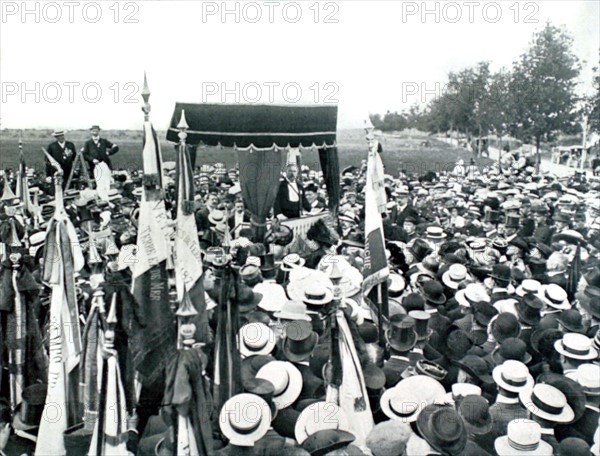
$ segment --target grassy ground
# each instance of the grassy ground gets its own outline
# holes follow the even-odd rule
[[[431,170],[438,171],[451,170],[459,157],[468,162],[472,155],[467,151],[455,148],[419,132],[405,132],[385,135],[379,138],[383,148],[382,158],[388,174],[396,175],[399,170],[403,169],[421,174]],[[101,135],[120,145],[120,151],[112,159],[115,169],[141,168],[142,132],[122,131],[106,131]],[[362,130],[341,130],[338,134],[338,145],[340,164],[340,169],[350,165],[358,165],[367,156],[367,144]],[[27,165],[43,171],[44,158],[40,147],[46,147],[52,140],[49,132],[37,130],[24,131],[22,137],[24,154]],[[0,169],[15,168],[18,163],[18,135],[13,131],[1,131],[0,136]],[[211,147],[198,148],[197,164],[223,162],[228,168],[236,165],[237,153],[231,149]],[[175,160],[175,149],[173,144],[166,142],[164,132],[159,132],[164,161]],[[318,151],[304,151],[302,161],[313,169],[319,169]],[[67,139],[73,142],[78,149],[88,137],[88,133],[83,131],[69,132]],[[430,147],[420,146],[427,138],[431,143]],[[488,159],[476,160],[481,164],[486,164]]]

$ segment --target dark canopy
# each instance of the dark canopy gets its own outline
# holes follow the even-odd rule
[[[181,116],[181,110],[184,109],[187,122],[189,126],[187,142],[194,145],[201,143],[208,145],[221,145],[225,147],[250,148],[257,149],[295,147],[334,147],[336,140],[337,110],[336,105],[319,106],[244,105],[234,104],[208,104],[176,103],[167,135],[167,140],[177,143],[179,141],[177,125]]]

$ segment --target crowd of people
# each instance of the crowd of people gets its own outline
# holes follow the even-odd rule
[[[341,174],[341,199],[336,213],[330,212],[323,173],[291,163],[285,168],[267,235],[258,239],[243,201],[238,170],[198,162],[194,172],[194,211],[203,262],[201,314],[192,328],[181,328],[184,346],[198,353],[199,364],[170,381],[165,373],[140,388],[128,356],[136,320],[143,320],[143,303],[134,303],[131,288],[143,178],[142,173],[115,171],[106,200],[75,179],[74,189],[64,189],[64,205],[88,262],[75,276],[82,335],[86,335],[99,291],[124,295],[114,335],[128,411],[125,454],[149,455],[202,454],[415,456],[420,455],[544,455],[573,456],[599,454],[600,380],[600,179],[577,174],[561,181],[550,173],[538,173],[525,160],[504,158],[502,165],[457,164],[448,172],[384,175],[386,203],[382,221],[389,275],[386,285],[363,294],[363,267],[369,259],[365,238],[365,194],[368,164],[346,167]],[[44,280],[46,230],[56,211],[53,180],[32,171],[26,174],[34,210],[27,214],[17,193],[17,172],[5,173],[0,230],[3,260],[0,272],[0,368],[0,452],[7,455],[44,454],[44,441],[36,439],[47,397],[50,289]],[[230,356],[239,357],[238,389],[218,409],[213,395],[219,356],[217,338],[225,267],[237,280],[235,296],[230,299],[236,343]],[[94,427],[75,422],[63,435],[67,455],[100,454],[90,448]],[[98,137],[98,127],[84,155],[92,166],[104,161],[119,148]],[[175,163],[164,163],[165,204],[172,221],[177,217]],[[175,403],[180,414],[196,417],[186,453],[181,452],[181,421],[172,421]],[[14,334],[16,294],[28,302],[27,334]],[[310,216],[316,220],[304,235],[294,233],[285,220]],[[19,371],[24,375],[21,403],[14,405],[14,374]],[[18,366],[14,350],[20,338],[26,338],[27,358]],[[62,138],[60,157],[71,163],[75,148]],[[346,405],[348,394],[355,399],[350,411]]]

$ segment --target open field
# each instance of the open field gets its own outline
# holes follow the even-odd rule
[[[435,171],[451,170],[457,160],[461,158],[468,162],[472,155],[467,151],[455,148],[419,132],[407,132],[387,134],[379,138],[383,148],[382,157],[387,173],[394,175],[401,169],[422,174],[430,170]],[[119,145],[121,151],[111,158],[115,169],[141,168],[142,135],[141,131],[104,131],[101,135]],[[340,130],[338,134],[338,148],[341,169],[349,165],[360,165],[361,160],[366,158],[367,146],[363,130]],[[27,166],[40,170],[44,169],[44,158],[40,147],[46,147],[53,140],[49,131],[35,130],[23,131],[23,149]],[[0,169],[15,168],[18,163],[18,132],[5,130],[0,132]],[[198,148],[197,164],[223,162],[228,168],[236,165],[237,153],[231,149],[212,147]],[[175,160],[175,149],[173,144],[166,141],[164,132],[158,132],[164,161]],[[75,131],[67,133],[67,140],[72,141],[78,149],[88,137],[88,131]],[[304,151],[302,161],[313,169],[319,169],[318,151]],[[428,138],[431,144],[430,148],[419,145]],[[488,164],[488,159],[477,160],[478,164]]]

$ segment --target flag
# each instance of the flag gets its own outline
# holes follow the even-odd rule
[[[140,307],[140,317],[137,329],[130,340],[134,366],[139,372],[143,381],[152,382],[158,379],[167,363],[176,352],[176,327],[174,323],[174,316],[170,308],[167,263],[170,252],[166,233],[168,222],[163,196],[161,170],[162,162],[158,140],[150,120],[145,120],[144,127],[143,163],[144,170],[142,199],[140,205],[137,243],[138,249],[133,271],[133,294]]]
[[[379,144],[376,140],[371,145],[371,151],[369,154],[367,172],[367,189],[372,189],[374,193],[377,207],[380,214],[386,212],[387,198],[385,191],[384,174],[384,167],[380,155],[376,152]]]
[[[373,417],[362,369],[350,328],[343,312],[338,310],[335,317],[339,333],[338,337],[339,357],[342,370],[342,383],[337,387],[339,392],[338,399],[340,408],[344,411],[348,418],[352,432],[356,438],[354,445],[361,447],[366,446],[366,439],[374,424]]]
[[[28,187],[26,166],[22,150],[20,150],[20,154],[18,176],[16,191],[16,195],[20,200],[23,206],[23,211],[30,216],[35,216],[34,210],[29,191]]]
[[[5,201],[9,200],[7,201],[13,200],[17,197],[10,187],[8,177],[9,176],[5,175],[4,180],[4,184],[2,196],[0,200]]]
[[[377,284],[387,281],[389,274],[389,270],[385,253],[384,237],[381,214],[378,208],[377,190],[373,184],[373,180],[378,178],[377,173],[378,166],[377,161],[379,158],[374,150],[370,150],[367,167],[367,180],[365,202],[365,248],[363,272],[363,293],[366,295]]]
[[[51,288],[51,295],[49,325],[49,349],[48,390],[43,415],[57,419],[43,419],[40,424],[36,449],[36,455],[65,454],[63,431],[80,420],[77,390],[78,386],[78,375],[77,367],[82,349],[79,325],[79,314],[76,295],[74,274],[83,268],[84,260],[75,230],[64,208],[62,200],[62,189],[59,183],[55,183],[56,201],[56,210],[47,230],[44,255],[43,282]]]

